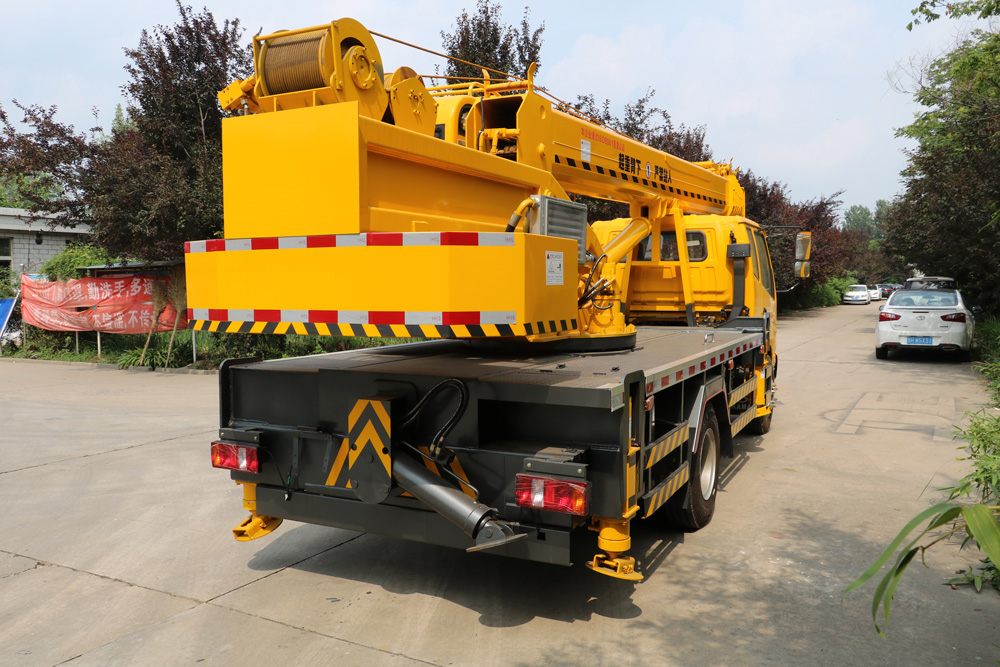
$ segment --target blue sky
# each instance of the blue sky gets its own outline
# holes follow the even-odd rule
[[[910,122],[916,109],[908,95],[894,91],[886,77],[948,51],[975,23],[941,20],[906,31],[915,0],[843,0],[834,3],[805,0],[610,2],[549,0],[531,4],[531,24],[545,23],[539,83],[566,101],[587,93],[609,99],[616,110],[654,88],[654,102],[669,112],[677,124],[704,125],[714,156],[786,185],[793,200],[806,200],[843,191],[844,208],[857,203],[872,208],[877,199],[890,199],[901,190],[898,174],[905,164],[904,141],[894,138],[894,130]],[[10,113],[13,101],[60,106],[57,118],[84,130],[93,124],[91,110],[97,107],[101,124],[109,125],[125,79],[123,47],[136,46],[142,29],[176,22],[174,1],[74,0],[0,1],[7,29],[0,43],[0,102]],[[365,3],[340,1],[208,0],[193,7],[207,6],[218,20],[238,17],[250,36],[262,27],[266,32],[314,25],[352,16],[370,29],[436,50],[441,48],[440,30],[449,30],[464,7],[473,11],[476,0],[371,0]],[[434,72],[434,57],[382,41],[379,45],[387,71],[405,64],[425,74]],[[525,3],[501,1],[506,22],[518,23]]]

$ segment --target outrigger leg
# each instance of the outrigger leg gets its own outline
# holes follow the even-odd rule
[[[643,576],[635,571],[635,558],[621,555],[631,548],[630,527],[630,519],[618,519],[599,517],[594,517],[589,529],[598,532],[598,547],[606,551],[606,554],[597,554],[585,565],[590,569],[605,575],[620,579],[637,582],[643,580]]]
[[[236,482],[243,485],[244,494],[243,507],[251,512],[250,516],[233,529],[234,538],[239,541],[249,541],[271,533],[282,523],[283,519],[260,515],[256,514],[256,484],[243,482]]]

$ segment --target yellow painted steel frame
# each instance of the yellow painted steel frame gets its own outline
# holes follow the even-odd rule
[[[196,329],[396,336],[528,336],[531,341],[570,336],[615,336],[634,331],[629,319],[631,262],[602,260],[606,246],[617,259],[650,234],[673,228],[682,239],[690,218],[743,215],[746,199],[730,165],[682,160],[619,134],[554,104],[533,89],[533,67],[524,81],[483,82],[427,89],[404,67],[385,80],[380,53],[370,33],[350,18],[326,25],[254,38],[256,74],[219,94],[225,108],[261,112],[223,121],[225,251],[188,254],[189,318]],[[628,202],[631,222],[621,238],[600,238],[588,229],[587,250],[599,261],[598,287],[578,309],[594,264],[576,267],[575,241],[516,232],[516,253],[476,244],[467,248],[429,249],[409,236],[397,248],[373,247],[366,235],[385,233],[501,232],[513,208],[533,194],[568,199],[570,192]],[[686,244],[681,244],[681,270],[658,278],[679,285],[685,307],[698,301],[687,267]],[[395,126],[385,111],[392,96],[409,117]],[[429,136],[428,114],[435,106],[445,141]],[[351,235],[360,240],[350,249],[314,238]],[[465,142],[459,131],[461,118],[466,117]]]
[[[354,102],[225,119],[224,130],[225,239],[187,244],[188,303],[194,328],[229,331],[262,331],[381,336],[426,336],[527,335],[575,328],[577,291],[576,242],[563,238],[502,232],[512,211],[531,194],[566,196],[550,174],[363,117]],[[460,329],[468,324],[486,329]],[[282,319],[286,311],[297,315]]]

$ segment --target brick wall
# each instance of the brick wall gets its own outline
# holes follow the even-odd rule
[[[33,272],[38,270],[44,263],[58,254],[64,249],[68,242],[77,238],[79,234],[55,232],[42,232],[42,244],[36,244],[37,233],[33,232],[0,229],[0,238],[11,238],[11,268],[15,273],[20,271],[20,265],[24,264],[24,272]]]
[[[0,239],[9,239],[11,248],[9,260],[5,255],[0,261],[4,263],[9,262],[11,270],[15,273],[21,272],[22,266],[25,272],[37,272],[45,262],[59,254],[66,246],[68,242],[85,240],[90,228],[83,224],[71,226],[57,224],[53,221],[37,220],[29,224],[25,221],[28,217],[28,212],[20,209],[0,208]],[[0,243],[0,251],[6,251],[6,243]]]

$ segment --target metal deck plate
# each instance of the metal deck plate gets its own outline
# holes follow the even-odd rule
[[[641,370],[647,378],[647,394],[652,393],[726,361],[761,344],[764,334],[702,329],[639,328],[635,348],[619,352],[526,354],[523,348],[509,355],[500,350],[478,350],[463,341],[434,341],[261,362],[250,367],[275,371],[314,372],[321,370],[375,371],[392,375],[426,375],[449,376],[489,382],[570,389],[603,390],[607,392],[610,409],[621,408],[624,377]]]

